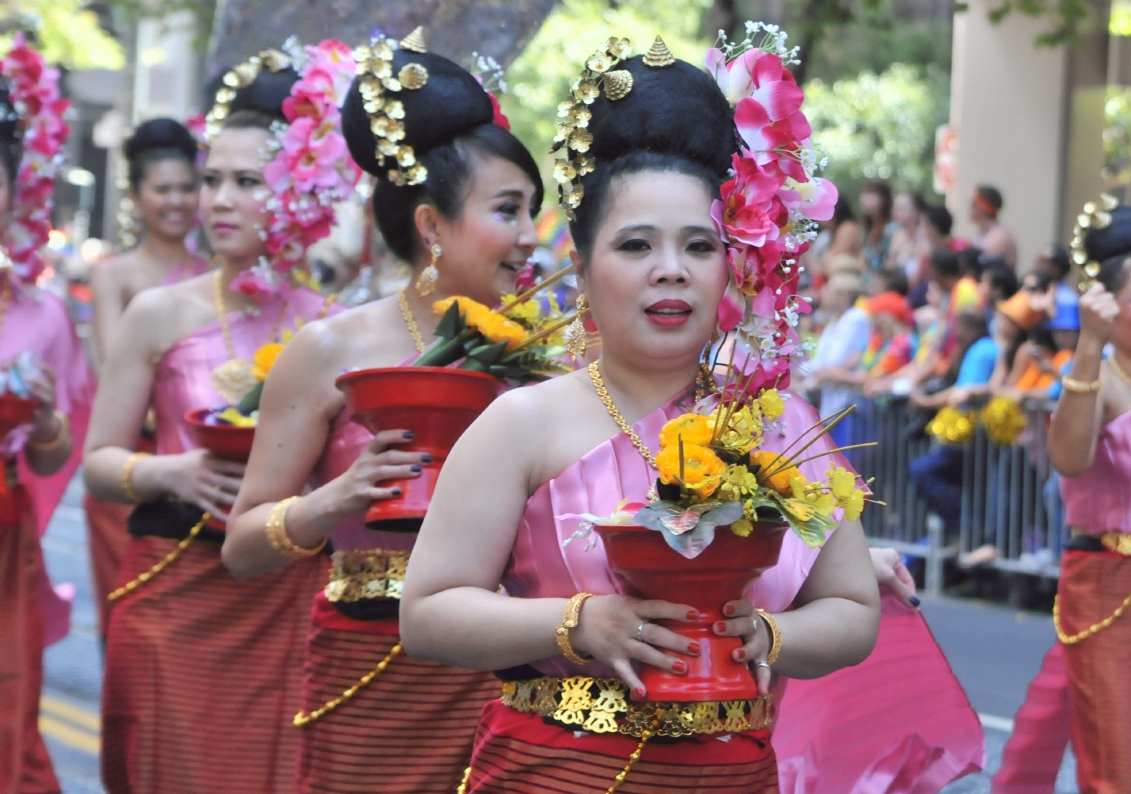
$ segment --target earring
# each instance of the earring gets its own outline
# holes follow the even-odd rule
[[[442,247],[437,243],[431,245],[430,250],[431,260],[428,266],[422,271],[415,284],[415,288],[419,297],[424,297],[431,294],[435,290],[439,275],[436,265],[442,253]]]
[[[566,351],[575,362],[579,361],[585,354],[587,347],[587,333],[583,322],[583,318],[589,307],[585,294],[579,294],[576,299],[576,313],[575,318],[565,331]]]

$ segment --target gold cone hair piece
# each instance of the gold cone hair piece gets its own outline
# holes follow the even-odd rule
[[[423,26],[418,26],[415,30],[398,43],[401,49],[419,53],[428,53],[423,34]]]
[[[643,58],[644,65],[654,68],[661,68],[671,66],[676,60],[660,36],[657,36],[648,52]]]

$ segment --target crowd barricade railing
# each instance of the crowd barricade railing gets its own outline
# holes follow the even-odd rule
[[[934,413],[911,407],[907,398],[886,395],[874,398],[860,397],[844,437],[850,445],[876,442],[876,446],[848,451],[847,456],[864,480],[870,480],[876,504],[869,504],[861,519],[870,545],[892,547],[904,554],[925,559],[925,591],[934,594],[942,592],[944,561],[988,544],[997,547],[997,559],[989,564],[1001,570],[1054,577],[1059,575],[1058,561],[1066,535],[1055,474],[1047,455],[1047,427],[1053,404],[1048,401],[1025,401],[1026,427],[1015,445],[1006,447],[992,442],[981,425],[963,447],[960,532],[947,534],[940,518],[930,512],[918,495],[910,476],[910,463],[938,444],[924,429]]]

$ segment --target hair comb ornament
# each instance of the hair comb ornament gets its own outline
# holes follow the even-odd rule
[[[558,105],[558,128],[551,154],[564,150],[564,157],[555,161],[554,176],[559,186],[559,200],[569,218],[573,218],[573,212],[580,204],[584,194],[581,179],[596,167],[595,159],[587,155],[593,138],[587,127],[592,116],[589,107],[600,95],[603,86],[610,101],[621,100],[631,92],[634,77],[627,71],[613,68],[632,55],[632,46],[628,39],[611,37],[605,46],[588,59],[578,81],[574,84],[570,97]]]
[[[1111,225],[1112,219],[1111,213],[1120,204],[1116,198],[1108,194],[1101,194],[1099,205],[1092,201],[1087,202],[1077,217],[1070,246],[1071,261],[1078,274],[1078,289],[1081,295],[1094,285],[1101,268],[1100,262],[1090,259],[1084,242],[1088,231],[1105,229]]]
[[[223,123],[230,113],[231,104],[236,98],[238,91],[253,84],[264,67],[273,72],[279,72],[292,67],[293,63],[291,56],[279,50],[271,49],[262,52],[229,70],[222,79],[222,86],[217,92],[212,106],[205,118],[205,141],[212,141],[220,131]]]
[[[417,161],[413,148],[403,143],[406,133],[404,124],[405,112],[403,102],[387,94],[396,94],[404,90],[418,90],[426,86],[429,76],[427,69],[420,63],[405,64],[394,78],[392,60],[397,46],[382,36],[373,40],[370,45],[357,47],[354,51],[359,88],[370,123],[370,128],[377,140],[375,155],[379,165],[384,166],[387,158],[395,159],[398,168],[387,171],[389,180],[398,186],[423,184],[426,180],[428,172],[425,166]],[[427,53],[421,27],[417,29],[399,43],[400,49],[418,53]]]
[[[654,68],[663,68],[671,66],[676,62],[674,57],[660,36],[657,36],[650,48],[648,52],[643,58],[644,65]]]

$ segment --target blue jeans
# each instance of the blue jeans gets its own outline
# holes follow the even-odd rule
[[[948,535],[957,536],[960,531],[962,496],[962,477],[964,452],[961,446],[941,445],[909,463],[909,472],[918,494],[930,510],[938,515],[943,521]]]

